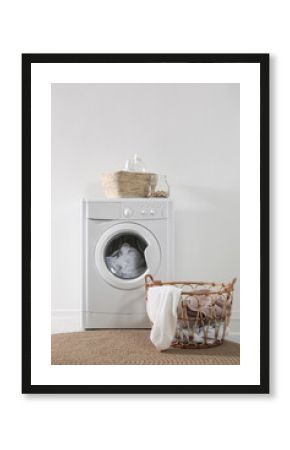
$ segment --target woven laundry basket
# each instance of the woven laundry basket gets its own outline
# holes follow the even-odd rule
[[[145,281],[146,301],[149,288],[166,285],[172,285],[182,289],[181,300],[179,304],[177,313],[178,317],[175,336],[171,345],[172,347],[187,348],[208,348],[223,344],[226,331],[229,325],[231,314],[234,286],[236,282],[236,278],[229,283],[207,282],[184,282],[180,281],[174,282],[163,282],[154,280],[150,274],[145,275]]]
[[[121,171],[117,172],[102,174],[101,179],[105,194],[108,198],[116,198],[120,197],[125,198],[135,198],[148,197],[152,189],[154,189],[156,185],[157,181],[157,175],[152,173],[135,172]]]

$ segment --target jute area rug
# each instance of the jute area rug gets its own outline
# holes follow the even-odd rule
[[[150,330],[115,329],[113,330],[98,330],[72,333],[56,334],[52,335],[51,364],[56,365],[240,365],[240,348],[239,344],[227,340],[221,345],[217,347],[206,349],[171,349],[161,352],[157,351],[149,339]]]

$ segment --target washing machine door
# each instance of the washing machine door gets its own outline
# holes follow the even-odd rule
[[[155,275],[159,268],[161,260],[161,250],[158,242],[152,232],[143,226],[133,223],[121,223],[113,225],[104,232],[97,243],[95,250],[95,257],[96,267],[99,273],[108,284],[120,289],[136,289],[144,284],[144,276],[148,273]]]

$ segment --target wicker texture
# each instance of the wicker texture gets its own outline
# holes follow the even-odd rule
[[[224,341],[225,334],[230,322],[234,286],[236,279],[228,283],[206,282],[188,282],[184,281],[170,282],[163,282],[154,280],[152,276],[148,274],[145,278],[146,299],[147,297],[148,289],[157,286],[168,285],[172,285],[182,289],[182,298],[177,310],[178,316],[176,333],[171,346],[182,348],[207,348],[221,345]]]
[[[133,172],[123,171],[119,171],[117,172],[104,174],[101,176],[101,180],[105,193],[108,198],[145,198],[151,195],[150,194],[151,190],[154,190],[157,182],[157,175],[150,173]]]

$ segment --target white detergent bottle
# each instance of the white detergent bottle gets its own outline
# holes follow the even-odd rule
[[[134,171],[137,172],[146,172],[145,166],[141,158],[141,157],[136,154],[134,156],[133,162],[134,160]]]
[[[141,157],[136,154],[135,154],[133,158],[126,160],[125,165],[125,170],[131,172],[146,172],[146,170],[143,162],[141,158]]]
[[[125,163],[125,171],[133,172],[135,171],[134,167],[135,167],[134,159],[127,159]]]

